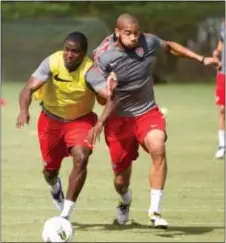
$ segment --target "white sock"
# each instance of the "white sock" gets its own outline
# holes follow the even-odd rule
[[[64,202],[64,206],[60,216],[63,217],[67,217],[69,220],[73,209],[75,205],[75,202],[65,199]]]
[[[130,203],[132,199],[132,194],[130,190],[128,190],[125,194],[121,195],[121,197],[122,203],[126,205]]]
[[[218,137],[219,147],[225,147],[225,131],[223,130],[218,130]]]
[[[163,190],[155,189],[151,189],[150,196],[150,207],[148,211],[149,216],[150,215],[155,212],[155,213],[159,213],[160,215],[161,211],[161,202],[163,194]]]
[[[49,187],[52,193],[54,193],[54,194],[58,192],[60,188],[60,186],[59,179],[58,179],[55,185],[49,185]]]

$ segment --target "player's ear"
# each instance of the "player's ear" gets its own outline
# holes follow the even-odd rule
[[[119,38],[119,29],[117,28],[115,28],[114,33],[115,33],[115,37],[118,38]]]

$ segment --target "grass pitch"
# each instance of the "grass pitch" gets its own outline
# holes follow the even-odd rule
[[[149,188],[147,176],[150,163],[150,157],[141,150],[140,157],[134,164],[132,181],[133,199],[131,213],[131,222],[125,226],[116,226],[112,224],[118,199],[113,187],[110,160],[103,136],[101,143],[97,145],[95,150],[90,160],[87,182],[80,196],[72,216],[72,220],[75,230],[73,241],[82,242],[99,242],[103,241],[118,242],[208,242],[224,241],[224,160],[214,160],[214,154],[217,147],[217,114],[214,102],[214,84],[169,84],[155,87],[156,99],[160,105],[168,109],[167,117],[168,136],[167,147],[169,170],[163,205],[163,214],[169,223],[169,229],[165,231],[152,229],[147,226],[147,210],[149,206]],[[33,104],[31,108],[31,124],[20,131],[15,128],[16,118],[18,111],[18,93],[23,84],[19,83],[3,83],[3,96],[8,104],[2,108],[2,229],[1,236],[3,242],[34,242],[41,241],[41,233],[44,222],[50,217],[58,215],[50,199],[48,188],[42,177],[42,164],[36,132],[36,122],[40,109],[39,104]],[[64,159],[61,174],[65,190],[67,185],[67,179],[71,166],[71,159]],[[96,111],[100,112],[100,107],[96,107]]]

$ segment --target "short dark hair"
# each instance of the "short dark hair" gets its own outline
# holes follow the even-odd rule
[[[86,53],[88,48],[88,41],[86,36],[81,32],[76,31],[74,32],[73,32],[69,34],[68,35],[65,39],[64,42],[68,41],[72,41],[78,43],[79,43],[80,46],[83,52]]]

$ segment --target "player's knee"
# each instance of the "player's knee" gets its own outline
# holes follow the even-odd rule
[[[160,130],[151,130],[146,136],[144,140],[144,143],[147,149],[152,156],[153,157],[161,157],[165,156],[165,145],[166,135],[164,131]]]
[[[51,181],[57,178],[57,177],[59,173],[59,171],[57,170],[50,170],[52,171],[46,170],[44,167],[43,172],[43,174],[45,178],[47,181]]]
[[[120,186],[124,186],[126,181],[125,178],[121,177],[123,176],[117,176],[116,174],[115,178],[114,183],[115,181],[115,185]]]
[[[114,185],[117,192],[122,193],[126,192],[128,188],[128,183],[126,183],[126,181],[119,177],[116,177],[114,181]]]
[[[74,164],[74,169],[79,170],[85,170],[87,166],[88,162],[89,154],[90,156],[90,151],[89,151],[85,149],[75,149],[77,148],[73,149],[72,148],[71,153],[73,158]]]
[[[115,175],[114,182],[115,188],[118,192],[123,193],[127,191],[130,183],[130,178],[126,176],[120,175]]]
[[[225,107],[224,106],[220,106],[219,113],[220,111],[220,115],[225,116]]]

